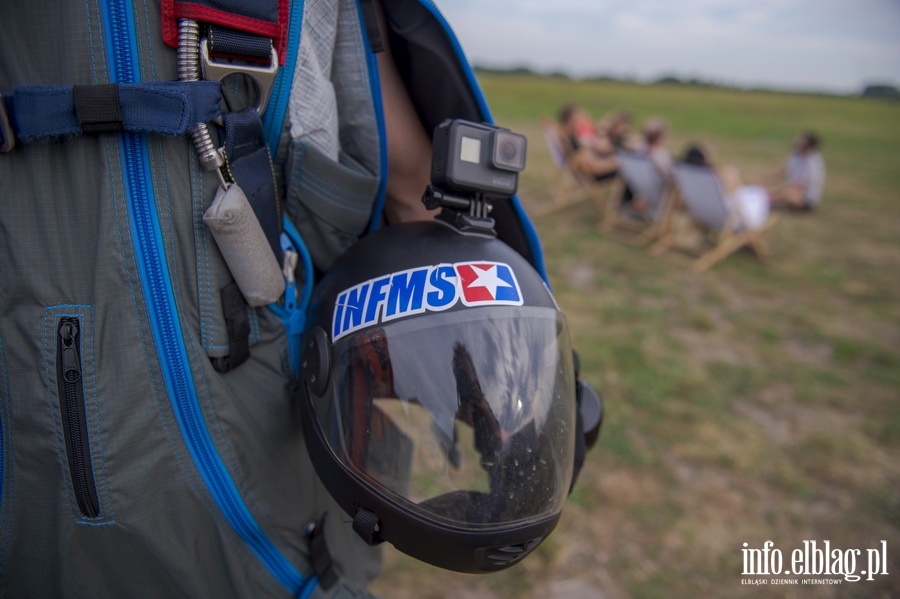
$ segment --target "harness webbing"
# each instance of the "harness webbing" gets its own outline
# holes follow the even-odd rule
[[[198,123],[212,120],[220,115],[219,105],[221,84],[215,81],[130,83],[81,86],[22,86],[15,88],[12,94],[4,95],[0,111],[6,110],[11,131],[17,143],[27,143],[88,134],[120,131],[169,135],[181,135],[189,133]]]

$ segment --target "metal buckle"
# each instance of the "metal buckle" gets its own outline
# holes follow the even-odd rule
[[[0,141],[0,153],[6,153],[12,150],[15,146],[15,138],[13,130],[7,114],[6,105],[2,94],[0,94],[0,137],[3,137]]]
[[[256,109],[261,116],[264,112],[278,71],[278,56],[274,47],[271,52],[269,66],[258,66],[246,64],[240,64],[229,62],[217,62],[212,60],[209,55],[208,40],[204,38],[200,44],[200,60],[203,78],[207,80],[222,81],[230,75],[239,74],[248,76],[255,82],[259,96],[259,101]]]

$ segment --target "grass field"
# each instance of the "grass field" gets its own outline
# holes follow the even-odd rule
[[[539,207],[556,173],[537,125],[540,116],[551,116],[564,101],[579,101],[597,117],[618,108],[631,109],[638,123],[653,114],[667,118],[672,130],[671,150],[677,154],[689,140],[712,145],[718,163],[738,165],[748,181],[774,169],[785,158],[794,134],[804,128],[815,128],[822,136],[829,177],[822,207],[810,215],[783,214],[766,236],[773,256],[765,265],[741,251],[702,275],[689,271],[687,258],[656,258],[614,236],[597,233],[598,208],[587,201],[537,220],[551,280],[569,321],[587,378],[605,394],[607,421],[556,532],[520,565],[496,575],[476,577],[441,571],[387,550],[384,574],[373,590],[391,598],[473,598],[864,597],[900,597],[900,104],[847,98],[486,75],[480,79],[498,123],[529,135],[529,165],[521,184],[523,204]],[[754,587],[742,585],[742,547],[760,548],[768,539],[787,556],[805,540],[830,541],[832,547],[867,549],[887,542],[887,576],[834,586]]]

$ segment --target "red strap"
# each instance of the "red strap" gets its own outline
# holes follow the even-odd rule
[[[286,55],[287,32],[289,15],[289,0],[278,0],[278,21],[274,22],[252,18],[216,9],[192,2],[183,2],[175,0],[162,0],[161,20],[162,24],[162,34],[164,42],[171,47],[178,48],[178,30],[177,23],[178,19],[190,19],[202,22],[216,24],[251,33],[272,38],[280,63],[283,67]]]

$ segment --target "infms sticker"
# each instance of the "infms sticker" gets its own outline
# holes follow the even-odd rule
[[[421,267],[389,274],[363,282],[345,290],[337,296],[332,324],[332,340],[335,341],[359,329],[380,323],[427,312],[437,312],[449,309],[460,302],[467,307],[477,307],[493,305],[523,305],[522,293],[512,268],[505,263],[491,262],[462,262]]]

